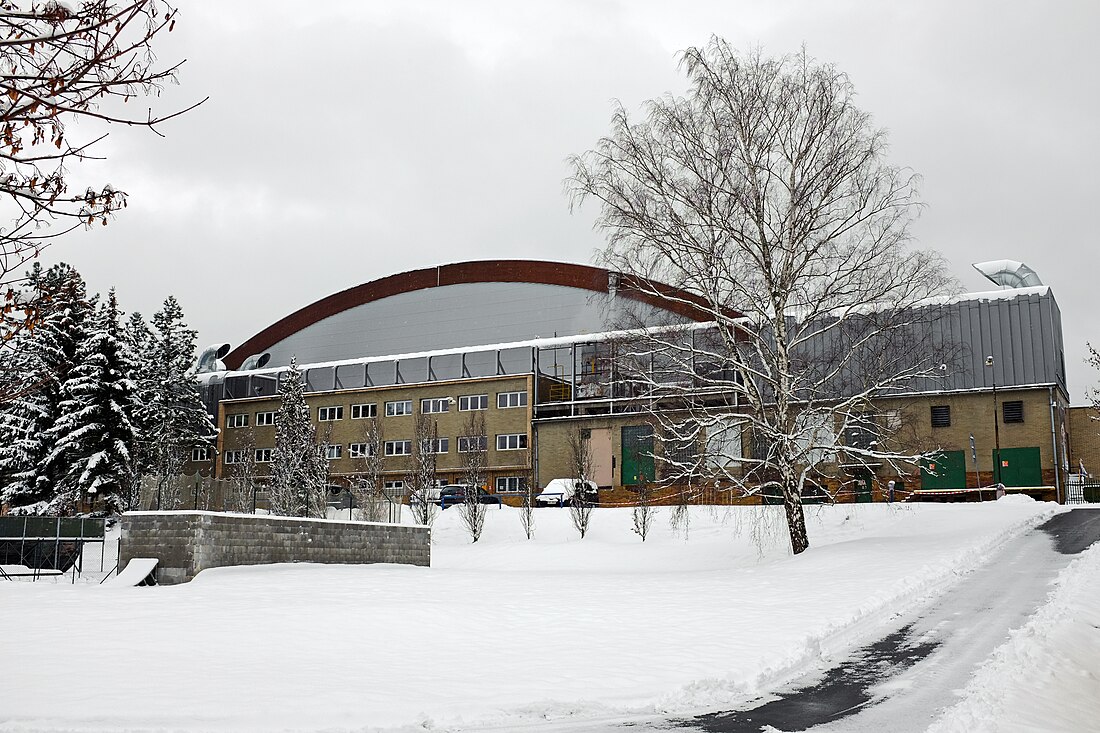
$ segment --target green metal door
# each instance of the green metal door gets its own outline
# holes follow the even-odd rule
[[[643,482],[649,482],[655,480],[654,460],[653,456],[654,444],[654,435],[652,426],[624,426],[621,430],[621,475],[622,485],[627,486],[637,485]]]
[[[962,489],[966,487],[965,451],[959,450],[942,452],[929,459],[923,460],[921,466],[921,489]]]
[[[869,503],[873,501],[873,478],[870,472],[864,472],[857,476],[855,503]]]
[[[999,458],[996,450],[993,451],[995,472],[994,481],[1010,487],[1035,487],[1043,485],[1040,452],[1039,447],[1025,447],[1023,448],[1002,448],[999,453]]]

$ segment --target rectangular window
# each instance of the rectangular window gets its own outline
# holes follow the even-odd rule
[[[421,413],[425,414],[442,413],[449,412],[450,398],[432,398],[430,399],[421,399],[420,404]]]
[[[232,450],[230,451],[226,451],[223,456],[223,462],[227,465],[243,463],[244,461],[244,451],[240,450]]]
[[[501,434],[496,436],[496,448],[498,451],[511,450],[519,450],[527,448],[527,436],[524,432],[520,434]]]
[[[931,407],[931,427],[947,427],[951,425],[950,405],[935,405]]]
[[[255,449],[255,462],[260,463],[268,463],[273,461],[273,449],[269,448]]]
[[[400,456],[411,455],[412,451],[412,441],[406,440],[404,441],[386,441],[384,445],[384,454],[387,456]]]
[[[384,483],[384,488],[387,492],[392,494],[397,493],[402,493],[404,489],[404,480],[386,480]]]
[[[894,433],[901,429],[903,420],[901,411],[896,409],[882,411],[883,425],[887,433]]]
[[[1022,401],[1007,401],[1002,404],[1003,412],[1003,422],[1007,424],[1010,423],[1024,423],[1024,410]]]
[[[239,413],[235,414],[230,414],[226,415],[226,428],[238,428],[247,427],[249,423],[249,415],[246,413]]]
[[[342,445],[336,444],[334,445],[329,445],[325,446],[325,457],[329,460],[335,460],[341,458],[342,454]]]
[[[877,417],[873,412],[850,413],[847,417],[847,423],[844,433],[844,442],[846,446],[857,449],[870,450],[876,447],[881,437]]]
[[[495,483],[495,487],[496,493],[518,493],[524,491],[524,481],[522,476],[501,476],[496,478]]]
[[[501,409],[527,407],[527,391],[520,392],[503,392],[497,394],[497,407]]]
[[[361,458],[370,457],[372,454],[371,445],[367,443],[353,443],[348,446],[349,450],[348,455],[349,458]]]
[[[663,440],[663,447],[667,464],[663,468],[674,473],[690,472],[697,462],[699,450],[699,444],[697,438],[689,432],[690,428],[685,425],[675,426]]]
[[[204,462],[210,460],[210,447],[199,447],[197,448],[193,448],[191,456],[191,461],[196,462]]]
[[[351,419],[356,419],[373,418],[377,416],[376,404],[371,403],[369,404],[355,404],[351,406]]]
[[[459,411],[467,411],[486,410],[488,407],[488,394],[482,394],[480,395],[463,395],[458,398],[458,407]]]
[[[713,468],[724,468],[732,465],[737,467],[743,457],[742,450],[742,440],[743,420],[739,419],[734,415],[723,415],[714,417],[712,424],[707,425],[706,446],[706,461]]]
[[[275,418],[276,412],[272,411],[266,412],[257,412],[255,416],[255,426],[273,426],[275,423]]]
[[[412,400],[405,400],[403,401],[391,401],[385,403],[385,412],[386,416],[393,416],[410,415],[413,413]]]
[[[322,407],[318,408],[318,421],[333,421],[343,419],[343,406],[332,406],[328,407]]]
[[[449,438],[437,438],[423,441],[422,450],[427,453],[442,454],[449,452]]]
[[[835,430],[833,415],[827,410],[805,410],[795,416],[795,427],[797,432],[794,437],[795,449],[801,452],[802,459],[806,464],[811,466],[824,462],[831,461],[835,456],[834,449],[836,445],[837,437]]]
[[[487,436],[460,436],[457,440],[457,449],[459,453],[467,453],[487,450]]]

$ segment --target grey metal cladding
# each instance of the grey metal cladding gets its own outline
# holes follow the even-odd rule
[[[975,296],[957,303],[957,315],[952,312],[951,319],[958,323],[962,354],[959,378],[950,388],[958,389],[991,388],[995,380],[998,387],[1020,385],[1055,384],[1068,393],[1063,364],[1063,341],[1060,311],[1052,293],[1048,288],[1029,288],[1014,296],[1011,291],[992,293],[987,297]],[[987,367],[984,360],[989,356],[994,357],[994,368]]]
[[[608,330],[611,297],[582,289],[535,283],[486,282],[450,285],[403,293],[354,307],[306,327],[269,348],[272,366],[287,365],[293,355],[302,364],[493,344],[534,338],[598,333]]]
[[[958,299],[927,304],[914,313],[912,320],[862,344],[861,353],[850,353],[845,364],[818,395],[829,397],[856,394],[880,378],[917,368],[933,370],[934,376],[916,378],[896,386],[899,391],[912,392],[968,390],[1031,385],[1057,385],[1068,395],[1065,377],[1060,311],[1049,288],[1041,287],[966,295]],[[851,318],[847,327],[806,342],[800,349],[807,366],[807,382],[820,378],[823,372],[812,365],[816,359],[826,368],[837,363],[847,341],[859,342],[860,320]],[[988,356],[993,356],[993,367],[985,366]]]

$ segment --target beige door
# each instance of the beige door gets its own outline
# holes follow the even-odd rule
[[[590,434],[590,448],[592,459],[592,480],[599,486],[604,487],[613,485],[613,462],[612,433],[611,429],[606,428],[602,429],[591,429]]]

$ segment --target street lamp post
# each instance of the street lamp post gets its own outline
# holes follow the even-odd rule
[[[991,369],[992,385],[994,427],[995,449],[994,453],[993,480],[996,485],[1000,485],[1000,467],[1001,463],[999,437],[999,425],[998,410],[997,389],[995,371],[995,364],[994,357],[991,355],[986,357],[985,365]]]

